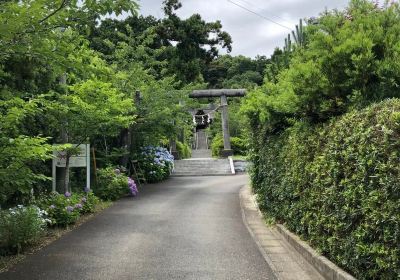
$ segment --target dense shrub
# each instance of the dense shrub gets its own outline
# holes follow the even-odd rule
[[[80,215],[90,213],[94,213],[98,204],[99,204],[100,200],[99,198],[95,196],[93,192],[87,189],[86,188],[84,193],[79,193],[77,192],[72,194],[68,192],[64,194],[52,193],[49,195],[42,195],[42,197],[34,202],[41,208],[46,210],[52,226],[58,226],[63,227],[75,223],[79,219]]]
[[[234,155],[246,155],[247,149],[245,140],[241,138],[237,137],[231,137],[230,139],[231,143],[231,147],[233,151]],[[217,134],[213,139],[211,145],[212,155],[218,157],[224,149],[223,138],[221,134]]]
[[[119,170],[112,167],[108,167],[103,169],[99,169],[97,172],[97,184],[94,190],[95,194],[99,197],[104,200],[112,200],[110,201],[116,200],[129,193],[130,191],[128,184],[128,177]]]
[[[192,157],[191,156],[191,149],[188,144],[177,141],[176,144],[176,148],[178,152],[179,156],[180,159],[184,159]]]
[[[25,248],[38,240],[45,230],[47,221],[46,216],[46,212],[41,210],[35,206],[25,207],[19,204],[19,206],[5,210],[0,211],[0,254],[13,253],[18,253],[25,249]]]
[[[143,169],[145,177],[147,182],[152,183],[161,181],[167,179],[170,175],[172,171],[174,158],[165,148],[159,147],[148,146],[143,148],[142,147],[141,160],[141,166]]]
[[[81,213],[85,214],[90,213],[94,213],[96,209],[96,206],[100,203],[100,199],[91,191],[87,191],[85,195],[83,195],[80,201],[81,205],[82,203],[82,207],[80,210]]]
[[[41,207],[47,210],[49,218],[51,221],[51,225],[55,226],[59,226],[63,227],[75,223],[79,219],[84,202],[83,196],[76,193],[72,194],[68,193],[63,194],[53,193],[46,197],[42,198],[40,202],[39,202]]]
[[[372,106],[362,111],[349,113],[324,125],[311,127],[305,124],[299,123],[279,135],[267,135],[261,129],[253,134],[253,150],[251,155],[254,165],[251,173],[254,190],[258,195],[262,209],[277,220],[284,223],[293,231],[299,234],[325,255],[360,279],[396,279],[400,273],[400,100],[392,99]]]
[[[345,10],[326,11],[316,18],[310,19],[304,31],[305,41],[298,46],[297,42],[291,52],[287,49],[283,54],[275,53],[266,68],[281,69],[272,77],[266,77],[265,83],[254,91],[250,92],[242,109],[246,114],[267,122],[271,129],[278,130],[291,125],[290,119],[306,119],[313,123],[325,122],[332,117],[339,116],[354,108],[363,108],[374,102],[378,102],[388,98],[399,97],[400,71],[399,47],[400,29],[398,23],[400,19],[400,6],[398,1],[380,1],[387,3],[380,5],[378,1],[362,0],[351,0]],[[282,60],[286,61],[286,67],[280,66]]]

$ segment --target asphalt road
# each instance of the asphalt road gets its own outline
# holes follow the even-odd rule
[[[147,279],[276,279],[265,261],[242,221],[238,192],[240,188],[249,181],[246,175],[222,177],[184,177],[172,178],[163,183],[146,186],[136,199],[125,198],[73,231],[41,250],[27,258],[8,272],[0,274],[0,279],[37,280],[56,279],[97,279]]]

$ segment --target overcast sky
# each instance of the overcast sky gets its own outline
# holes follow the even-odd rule
[[[241,54],[252,57],[258,55],[271,55],[276,46],[282,47],[284,43],[284,39],[290,31],[285,26],[294,29],[300,18],[307,18],[316,16],[326,8],[330,10],[336,8],[342,9],[347,6],[348,0],[181,0],[183,6],[178,13],[180,17],[186,18],[195,13],[199,13],[206,21],[210,21],[221,20],[224,30],[228,32],[232,37],[233,41],[233,49],[232,54],[237,55]],[[159,18],[163,17],[162,6],[162,0],[140,0],[141,10],[141,14],[146,15],[152,15]],[[277,23],[273,23],[264,18],[274,20]],[[260,15],[254,14],[244,9],[250,10]],[[239,5],[245,8],[238,7]]]

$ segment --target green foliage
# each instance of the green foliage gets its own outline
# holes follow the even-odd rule
[[[177,141],[176,144],[176,148],[178,152],[180,159],[184,159],[192,157],[191,156],[191,149],[188,144]]]
[[[82,207],[80,210],[81,213],[84,214],[90,213],[94,213],[96,210],[97,205],[100,203],[100,199],[95,195],[93,191],[90,191],[86,193],[86,194],[82,196],[81,201]]]
[[[94,193],[99,197],[104,200],[113,201],[118,199],[125,195],[127,195],[129,191],[128,186],[128,177],[122,173],[119,169],[116,169],[112,167],[107,167],[102,169],[97,170],[97,184],[95,190],[94,188]]]
[[[400,109],[400,101],[396,99],[383,102],[361,110],[371,104],[399,95],[399,46],[400,28],[397,23],[400,17],[400,6],[396,3],[387,3],[381,7],[365,0],[353,0],[345,11],[327,11],[318,18],[309,20],[304,30],[305,44],[292,50],[286,61],[284,53],[276,51],[272,60],[276,62],[267,66],[265,84],[248,94],[241,110],[249,121],[250,158],[253,163],[251,173],[253,190],[257,193],[261,208],[278,222],[285,223],[288,228],[300,235],[330,259],[360,279],[395,279],[400,274],[399,227],[400,219],[398,187],[399,171],[398,113]]]
[[[33,184],[45,180],[46,177],[38,173],[32,168],[35,163],[44,161],[50,158],[52,149],[47,143],[48,139],[39,136],[33,137],[23,135],[20,126],[30,118],[37,114],[37,101],[33,100],[26,102],[20,98],[14,97],[0,103],[0,149],[1,153],[0,162],[0,205],[7,203],[13,203],[9,200],[18,200],[19,197],[29,195]]]
[[[256,86],[262,84],[263,80],[263,74],[267,60],[265,56],[258,56],[254,59],[248,58],[240,55],[233,57],[229,55],[223,55],[213,60],[204,72],[204,78],[210,88],[214,88],[218,89],[223,88],[241,88],[252,89]]]
[[[81,212],[83,202],[82,201],[83,195],[75,193],[71,195],[70,193],[63,194],[53,193],[47,197],[43,197],[38,204],[43,208],[47,210],[48,216],[51,221],[51,225],[56,226],[64,227],[75,223],[79,219]]]
[[[365,0],[351,1],[349,8],[343,12],[336,11],[324,13],[303,29],[308,42],[304,46],[295,49],[292,53],[288,67],[281,67],[279,72],[270,73],[263,87],[251,93],[243,109],[253,121],[268,122],[272,131],[279,131],[283,128],[290,126],[290,122],[293,118],[307,120],[313,123],[323,122],[334,116],[340,115],[353,108],[362,108],[374,102],[399,95],[400,74],[399,61],[399,41],[393,38],[400,38],[400,27],[397,23],[400,17],[400,7],[397,3],[385,5],[382,9]]]
[[[168,42],[176,42],[176,47],[169,43],[165,52],[168,57],[168,71],[172,74],[176,74],[177,78],[185,84],[193,82],[202,82],[202,74],[206,67],[218,54],[218,47],[225,48],[230,52],[232,48],[231,46],[232,42],[231,36],[226,32],[221,30],[222,26],[221,21],[209,22],[205,22],[199,14],[194,14],[186,19],[181,19],[174,12],[182,6],[179,0],[164,1],[165,7],[164,9],[166,16],[158,27],[158,34]]]
[[[46,221],[42,216],[42,212],[38,207],[34,206],[24,207],[20,204],[19,206],[8,210],[0,210],[0,254],[15,253],[19,253],[24,250],[28,246],[36,242],[42,235],[46,227]]]
[[[87,40],[80,34],[95,21],[111,13],[133,12],[137,7],[136,2],[130,0],[114,1],[107,0],[97,1],[45,1],[4,1],[0,3],[0,33],[2,40],[0,52],[0,150],[3,155],[0,160],[0,205],[11,204],[27,199],[32,188],[51,174],[43,161],[50,159],[51,147],[48,142],[57,143],[73,142],[82,143],[89,141],[93,144],[100,137],[105,142],[119,135],[121,130],[132,124],[134,117],[134,109],[131,96],[123,90],[122,81],[117,71],[100,58],[99,54],[89,48]]]
[[[231,147],[233,151],[234,155],[246,155],[247,151],[247,149],[246,144],[244,139],[237,137],[231,137],[230,139],[231,143]],[[224,148],[223,139],[222,134],[217,134],[213,139],[211,145],[212,156],[217,157],[219,157]]]
[[[400,241],[398,231],[400,222],[399,207],[400,203],[399,188],[400,170],[399,166],[400,130],[399,124],[400,100],[394,99],[371,106],[365,110],[351,112],[320,127],[311,127],[305,123],[298,123],[281,134],[266,137],[262,130],[253,134],[251,159],[254,164],[251,174],[253,187],[258,196],[261,208],[278,221],[284,223],[293,231],[299,234],[330,259],[360,279],[394,279],[399,275],[400,251],[398,245]]]

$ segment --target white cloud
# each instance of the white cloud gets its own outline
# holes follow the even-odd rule
[[[233,4],[226,0],[182,0],[183,7],[178,12],[179,16],[186,18],[195,13],[199,13],[206,21],[210,21],[221,20],[224,30],[228,32],[232,37],[233,41],[233,55],[241,54],[253,57],[258,54],[270,56],[276,46],[282,46],[284,43],[284,39],[291,30],[284,28]],[[305,18],[317,15],[326,9],[332,9],[336,8],[343,9],[347,4],[348,0],[243,0],[232,0],[232,1],[280,24],[293,28],[300,18]],[[162,0],[143,0],[140,2],[141,8],[141,13],[145,15],[152,15],[160,18],[163,16],[162,7]]]

